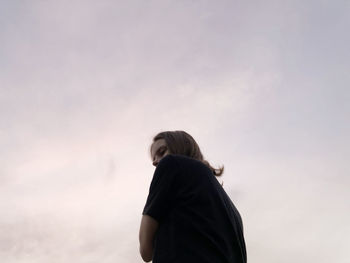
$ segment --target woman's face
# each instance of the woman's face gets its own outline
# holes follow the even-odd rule
[[[160,160],[169,153],[166,143],[164,139],[160,139],[156,141],[151,145],[151,155],[152,161],[154,166],[157,166]]]

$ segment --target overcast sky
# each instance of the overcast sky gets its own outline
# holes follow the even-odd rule
[[[350,1],[290,1],[206,1],[202,0],[106,1],[32,1],[1,0],[0,16],[0,257],[2,263],[89,263],[142,262],[139,252],[138,231],[143,209],[154,170],[148,152],[153,136],[163,130],[185,130],[196,139],[206,159],[214,166],[225,165],[225,174],[218,180],[224,182],[224,188],[240,212],[243,220],[249,262],[270,263],[349,262],[348,245],[350,241],[350,167],[350,73]]]

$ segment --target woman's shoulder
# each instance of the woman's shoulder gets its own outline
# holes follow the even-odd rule
[[[188,164],[197,164],[201,165],[203,163],[193,158],[188,157],[188,156],[177,154],[168,154],[161,159],[158,165],[164,166],[167,165],[173,165],[182,166]]]
[[[169,154],[167,155],[163,158],[162,159],[161,161],[166,160],[164,161],[168,160],[168,161],[172,160],[174,162],[201,162],[195,159],[184,155],[176,154]]]
[[[198,160],[184,155],[176,154],[168,154],[168,155],[164,157],[161,161],[164,159],[165,162],[171,162],[178,165],[179,166],[185,168],[201,168],[208,169],[208,167],[202,162]]]

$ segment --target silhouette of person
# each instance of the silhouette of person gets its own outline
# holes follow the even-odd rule
[[[247,259],[242,220],[240,214],[216,177],[222,175],[224,167],[215,169],[204,159],[199,147],[193,137],[184,131],[164,131],[154,136],[150,151],[153,164],[156,168],[151,183],[146,203],[143,209],[139,235],[141,257],[145,262],[164,263],[178,262],[183,263],[206,263],[245,263]]]

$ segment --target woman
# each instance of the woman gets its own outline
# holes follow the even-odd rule
[[[239,263],[246,262],[246,251],[241,216],[215,176],[221,176],[224,168],[215,169],[204,159],[198,145],[191,135],[183,131],[166,131],[158,134],[154,137],[150,151],[153,164],[156,168],[149,190],[149,194],[143,212],[139,235],[141,257],[146,262],[153,260],[153,263],[184,263],[189,262],[194,263],[198,262],[222,263]]]

